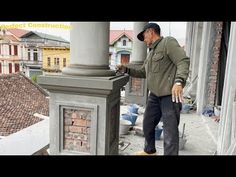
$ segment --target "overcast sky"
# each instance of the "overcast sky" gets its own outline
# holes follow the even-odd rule
[[[41,24],[45,23],[52,24],[59,24],[63,25],[70,26],[70,22],[0,22],[0,25],[10,25],[15,24],[19,25],[24,24],[25,28],[22,29],[24,29],[41,32],[58,36],[60,36],[69,41],[70,39],[70,30],[65,28],[47,28],[43,27],[39,28],[32,27],[33,25],[31,24]],[[174,37],[178,39],[182,46],[184,44],[185,40],[186,26],[186,22],[156,22],[160,25],[163,37],[164,36],[169,36],[169,35]],[[111,22],[110,25],[110,29],[115,30],[113,29],[118,29],[123,30],[121,29],[132,30],[133,28],[133,22]]]
[[[184,45],[185,41],[186,29],[186,22],[155,22],[158,23],[161,29],[161,35],[165,37],[166,36],[172,36],[176,38],[180,43],[182,45]],[[132,30],[133,28],[133,22],[111,22],[110,27],[112,29],[123,29]]]

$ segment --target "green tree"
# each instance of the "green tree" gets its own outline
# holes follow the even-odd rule
[[[37,75],[32,75],[31,78],[31,80],[35,83],[37,83]]]

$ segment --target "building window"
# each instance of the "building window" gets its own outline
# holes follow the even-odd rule
[[[17,45],[14,45],[14,55],[18,55],[18,52]]]
[[[63,67],[66,67],[66,58],[63,58]]]
[[[12,73],[12,63],[9,63],[9,73]]]
[[[19,72],[19,64],[17,63],[15,63],[15,72]]]
[[[28,49],[28,60],[30,60],[31,56],[30,49]]]
[[[57,58],[54,58],[54,67],[56,64]]]
[[[60,63],[59,58],[57,58],[56,64],[58,67]]]
[[[0,73],[2,73],[2,64],[0,62]]]
[[[126,46],[126,40],[123,40],[123,46]]]
[[[38,53],[33,53],[33,57],[34,61],[38,61]]]
[[[50,62],[50,57],[48,57],[47,60],[47,66],[50,67],[52,65],[50,64],[51,60]]]
[[[9,47],[9,55],[12,55],[11,46],[10,44]]]
[[[33,59],[34,61],[38,61],[38,53],[37,49],[34,49],[33,55]]]

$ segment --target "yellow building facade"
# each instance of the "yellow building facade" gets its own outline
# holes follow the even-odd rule
[[[69,47],[62,47],[56,46],[58,47],[52,46],[46,46],[42,47],[42,52],[43,66],[42,70],[45,72],[49,72],[56,73],[61,72],[63,68],[69,66],[70,62],[70,51]]]

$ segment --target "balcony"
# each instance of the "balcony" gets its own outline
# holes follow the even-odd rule
[[[34,66],[41,67],[42,65],[42,61],[36,61],[28,60],[24,60],[23,62],[22,60],[23,65],[30,66]]]

